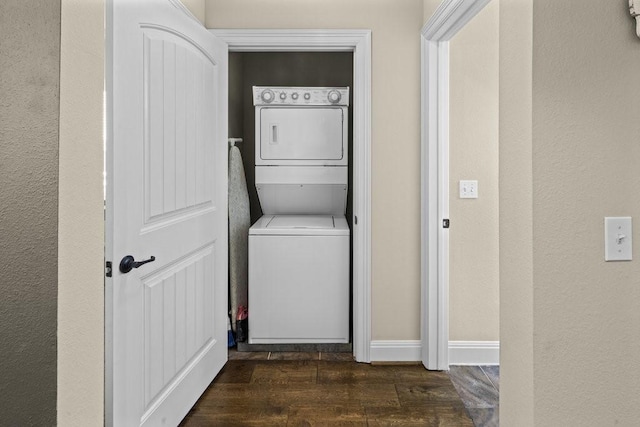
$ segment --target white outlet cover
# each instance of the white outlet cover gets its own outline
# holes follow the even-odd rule
[[[632,217],[605,217],[605,261],[628,261],[632,260]]]
[[[459,180],[459,197],[463,199],[473,199],[478,198],[478,180]]]

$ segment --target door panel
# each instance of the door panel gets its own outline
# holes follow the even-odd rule
[[[141,280],[144,287],[144,301],[145,373],[144,377],[145,391],[145,404],[147,408],[164,395],[179,379],[179,375],[190,360],[195,360],[206,347],[215,339],[211,306],[214,304],[212,286],[205,286],[206,283],[213,283],[214,247],[209,246]]]
[[[111,0],[107,40],[110,44],[107,77],[108,127],[107,150],[107,259],[114,262],[113,275],[106,280],[107,366],[107,395],[106,424],[120,426],[177,425],[222,367],[227,357],[226,316],[227,306],[227,47],[169,0]],[[155,260],[125,274],[118,271],[118,264],[125,255],[132,255],[139,261],[155,255]]]
[[[204,112],[214,110],[214,98],[203,94],[213,92],[215,65],[212,58],[166,28],[147,27],[143,30],[144,44],[143,52],[144,64],[144,104],[148,109],[144,117],[145,143],[145,216],[147,223],[212,206],[214,199],[212,176],[213,155],[210,142],[204,137],[213,133],[213,120],[204,120]]]

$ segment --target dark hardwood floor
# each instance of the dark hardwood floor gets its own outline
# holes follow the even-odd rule
[[[285,360],[294,358],[293,354],[256,354],[253,360],[230,360],[180,425],[184,427],[210,426],[386,426],[390,425],[472,427],[472,422],[448,375],[442,372],[427,371],[420,365],[372,365],[346,361],[344,354],[307,354],[304,360]]]

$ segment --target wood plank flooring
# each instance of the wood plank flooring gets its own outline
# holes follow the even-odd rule
[[[307,355],[307,360],[280,360],[294,357],[286,354],[254,356],[259,360],[230,360],[180,425],[184,427],[209,426],[379,426],[399,425],[404,426],[473,427],[472,422],[448,375],[442,372],[427,371],[421,365],[371,365],[341,360],[345,356],[322,354],[314,358]]]

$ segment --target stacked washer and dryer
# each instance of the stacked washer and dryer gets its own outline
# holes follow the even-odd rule
[[[345,218],[348,189],[348,116],[349,88],[289,87],[263,87],[253,86],[253,95],[255,110],[255,183],[263,215],[249,230],[249,344],[300,344],[349,343],[350,255],[350,231]]]

